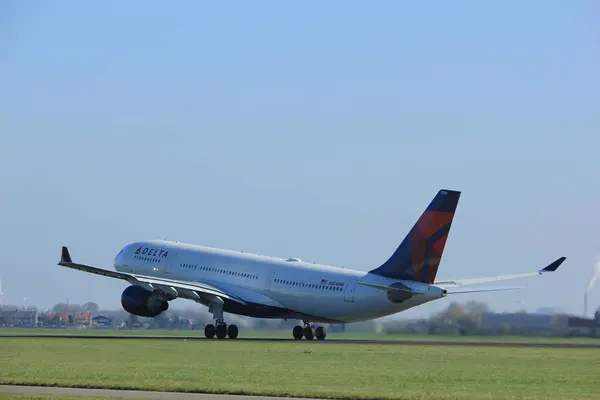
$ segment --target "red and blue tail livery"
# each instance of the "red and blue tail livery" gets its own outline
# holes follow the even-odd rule
[[[382,265],[370,273],[393,279],[415,281],[427,283],[433,283],[435,279],[460,197],[461,192],[449,190],[440,190],[390,258]]]

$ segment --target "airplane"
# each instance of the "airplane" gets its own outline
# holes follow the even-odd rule
[[[121,305],[128,313],[144,317],[156,317],[169,308],[169,302],[177,298],[189,299],[207,307],[216,323],[205,325],[204,336],[209,339],[238,338],[239,330],[235,324],[228,325],[224,319],[224,312],[257,318],[295,320],[302,321],[303,325],[295,325],[292,332],[293,339],[324,340],[327,333],[322,323],[351,323],[388,316],[454,294],[519,289],[523,287],[470,288],[471,285],[539,275],[556,271],[567,257],[561,257],[544,268],[533,272],[477,278],[435,281],[461,192],[443,189],[438,192],[392,255],[384,263],[368,272],[306,262],[296,258],[279,258],[165,240],[136,241],[122,248],[114,259],[114,271],[83,264],[74,263],[67,247],[62,247],[61,259],[58,265],[90,273],[123,280],[130,283],[121,294]]]

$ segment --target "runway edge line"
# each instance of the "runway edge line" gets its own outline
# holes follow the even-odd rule
[[[209,339],[198,336],[159,336],[127,335],[55,335],[51,334],[11,335],[4,335],[0,334],[0,339],[5,338],[14,338],[30,339],[34,338],[47,339],[87,339],[96,340],[100,339],[119,340],[174,340],[199,341],[222,342],[227,343],[232,341],[245,342],[287,342],[326,344],[361,344],[384,345],[409,345],[432,346],[467,346],[490,347],[527,347],[552,348],[600,349],[600,343],[570,343],[548,342],[525,342],[471,341],[449,341],[427,340],[375,340],[345,339],[313,340],[311,341],[280,338],[248,338],[226,339]]]

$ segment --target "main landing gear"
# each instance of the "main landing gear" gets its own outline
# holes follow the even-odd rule
[[[317,326],[316,328],[307,321],[303,321],[304,327],[298,325],[293,328],[293,336],[295,340],[300,340],[304,337],[307,340],[312,340],[316,337],[317,340],[324,340],[326,337],[326,332],[324,326]]]
[[[204,331],[206,339],[211,339],[216,336],[218,340],[228,337],[231,339],[237,339],[239,331],[237,326],[233,324],[228,326],[223,319],[223,302],[219,297],[215,297],[209,307],[209,312],[211,312],[216,321],[216,325],[210,324],[206,325]]]
[[[221,321],[217,321],[216,326],[212,324],[206,325],[204,332],[206,338],[211,339],[216,336],[218,340],[219,339],[223,339],[227,337],[231,339],[236,339],[238,336],[238,328],[235,324],[227,325],[224,321],[220,320]]]

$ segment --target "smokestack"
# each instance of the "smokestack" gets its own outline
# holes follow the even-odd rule
[[[584,297],[584,315],[582,316],[587,317],[588,315],[588,294],[589,293],[585,292]]]
[[[592,288],[593,288],[596,281],[600,275],[600,255],[597,259],[596,263],[594,266],[594,271],[593,275],[589,281],[587,289],[585,293],[585,316],[587,316],[588,295]]]

